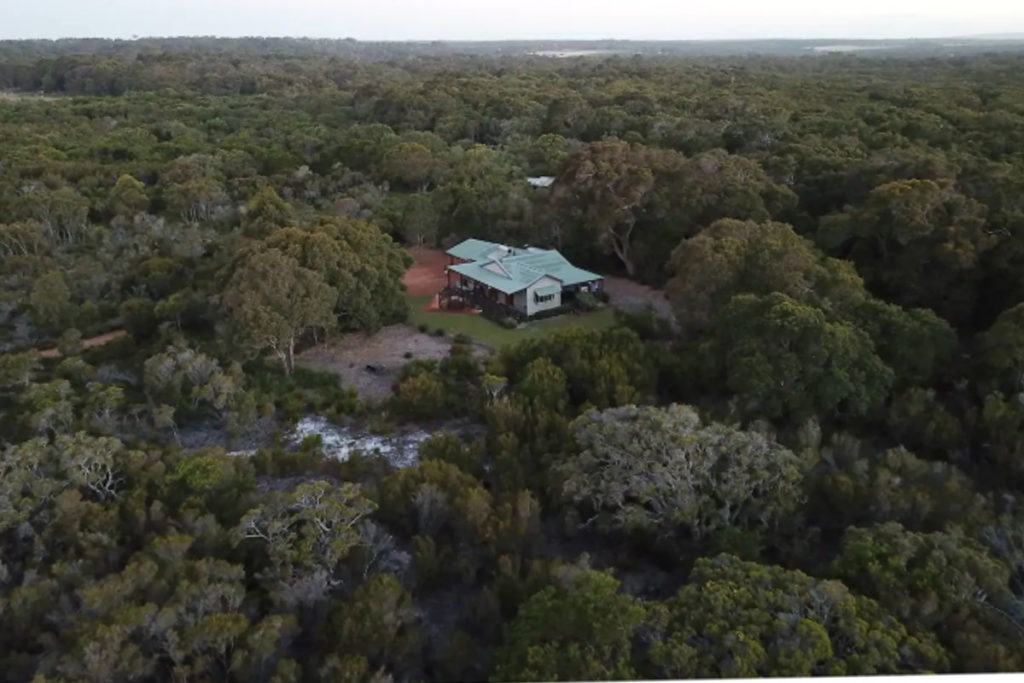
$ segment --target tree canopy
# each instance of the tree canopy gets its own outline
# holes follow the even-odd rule
[[[540,680],[1020,671],[1024,628],[1024,97],[1020,41],[923,41],[809,58],[814,41],[369,43],[352,40],[157,38],[0,42],[0,681],[208,681],[217,682]],[[556,318],[497,327],[484,315],[428,311],[409,266],[449,261],[442,252],[468,238],[558,250],[577,267],[606,276],[599,292],[568,288]],[[547,50],[596,51],[565,59]]]
[[[591,511],[610,515],[613,527],[659,529],[663,534],[681,526],[698,537],[727,528],[770,524],[791,512],[799,502],[804,465],[795,454],[757,433],[740,431],[720,424],[704,425],[692,408],[674,405],[663,408],[629,406],[585,414],[572,423],[573,435],[580,452],[559,465],[565,497]]]
[[[830,321],[820,309],[804,305],[777,291],[767,296],[741,295],[735,297],[715,315],[705,352],[715,365],[716,375],[732,391],[751,404],[750,410],[771,418],[788,413],[797,418],[840,410],[862,415],[883,405],[895,374],[878,356],[870,337],[860,329],[848,323]]]
[[[940,671],[946,666],[942,652],[934,643],[917,639],[879,603],[854,593],[839,581],[817,580],[797,571],[745,562],[723,554],[714,559],[699,559],[686,586],[666,603],[666,622],[663,639],[652,647],[652,659],[661,677],[745,677],[772,674],[798,676],[825,675],[870,675]]]

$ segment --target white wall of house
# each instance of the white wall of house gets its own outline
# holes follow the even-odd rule
[[[528,287],[526,291],[526,312],[528,316],[532,316],[539,312],[552,309],[561,306],[561,282],[555,278],[547,277],[543,277]],[[536,294],[537,290],[551,287],[555,287],[557,290],[549,301],[538,302]]]

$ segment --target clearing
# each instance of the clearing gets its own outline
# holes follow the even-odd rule
[[[450,260],[442,251],[422,248],[412,248],[407,251],[415,262],[403,276],[410,310],[408,325],[393,325],[370,335],[352,333],[297,355],[296,362],[303,367],[338,374],[345,385],[355,388],[363,401],[380,401],[390,396],[393,383],[401,367],[412,359],[439,359],[448,355],[454,335],[465,334],[475,342],[474,351],[482,358],[490,352],[525,340],[541,338],[556,330],[577,326],[587,329],[605,330],[615,325],[615,308],[640,312],[652,303],[659,315],[671,317],[671,309],[662,292],[623,278],[606,277],[605,284],[612,305],[590,313],[565,315],[532,322],[515,329],[507,329],[478,315],[428,310],[435,296],[444,287],[444,268]],[[436,330],[443,330],[445,336],[435,336]],[[426,334],[417,330],[425,325]]]
[[[605,277],[605,290],[609,296],[612,305],[628,312],[644,312],[649,304],[653,306],[656,316],[670,320],[674,320],[674,314],[670,303],[662,290],[655,289],[626,278],[614,277]]]
[[[362,401],[377,401],[390,397],[392,385],[401,367],[410,360],[421,359],[440,359],[448,355],[452,341],[450,337],[439,337],[423,334],[411,327],[399,324],[387,327],[369,335],[357,333],[347,334],[326,344],[318,345],[297,355],[296,364],[314,370],[336,373],[345,385],[355,388]],[[476,351],[481,356],[486,354],[486,350],[478,347]]]

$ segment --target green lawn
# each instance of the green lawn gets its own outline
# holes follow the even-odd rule
[[[614,308],[605,307],[594,312],[578,315],[570,314],[528,323],[523,327],[515,329],[506,329],[479,315],[436,312],[428,312],[423,310],[432,297],[406,297],[410,307],[409,323],[414,326],[427,325],[431,334],[438,328],[443,329],[448,335],[465,334],[477,342],[497,350],[507,345],[530,339],[540,338],[556,330],[574,326],[590,329],[607,329],[615,324]]]

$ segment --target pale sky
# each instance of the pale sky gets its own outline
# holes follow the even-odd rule
[[[21,38],[176,36],[182,35],[348,37],[364,40],[490,40],[513,39],[652,39],[659,40],[781,38],[905,38],[1024,32],[1024,0],[807,0],[447,0],[0,0],[0,39]]]

